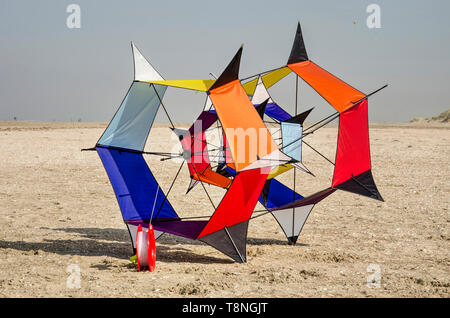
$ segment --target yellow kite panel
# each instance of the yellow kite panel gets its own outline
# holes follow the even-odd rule
[[[208,91],[210,87],[214,84],[215,80],[164,80],[162,81],[145,81],[145,82],[159,85],[175,87],[193,90],[200,91]]]
[[[261,76],[263,82],[265,87],[268,88],[272,86],[279,81],[291,73],[292,70],[288,67],[284,67],[279,69],[278,69]]]

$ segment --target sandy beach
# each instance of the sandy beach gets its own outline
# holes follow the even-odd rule
[[[93,147],[104,129],[105,123],[70,123],[0,122],[0,282],[0,297],[450,297],[450,164],[450,123],[373,124],[370,129],[372,170],[384,203],[338,190],[314,208],[295,246],[288,245],[281,228],[270,214],[250,221],[248,234],[247,263],[238,264],[206,244],[165,234],[156,243],[157,260],[155,272],[141,272],[129,261],[132,251],[128,233],[107,175],[96,152],[81,152],[80,149]],[[183,216],[212,215],[212,206],[199,185],[186,196],[189,176],[185,165],[168,198],[178,213]],[[304,163],[317,177],[297,172],[296,189],[304,196],[330,186],[333,166],[305,146]],[[146,156],[147,161],[164,191],[167,191],[180,163],[174,160],[161,161],[155,156]],[[157,125],[151,131],[145,150],[165,151],[177,143],[168,127]],[[310,143],[330,158],[334,158],[336,143],[336,127],[326,127],[315,133]],[[81,271],[80,288],[70,288],[70,269],[74,266]],[[222,189],[208,188],[216,205],[224,194]],[[368,284],[374,268],[379,270],[380,284],[375,286]],[[278,179],[291,187],[293,178],[289,172]]]

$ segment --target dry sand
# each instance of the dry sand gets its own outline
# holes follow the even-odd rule
[[[237,264],[207,245],[165,234],[157,243],[156,271],[139,273],[128,259],[132,252],[128,234],[111,186],[96,152],[80,152],[81,148],[93,147],[103,130],[105,124],[65,123],[31,123],[5,122],[0,124],[0,264],[0,296],[5,297],[257,297],[449,297],[450,277],[449,239],[450,145],[450,124],[407,124],[371,125],[372,165],[374,176],[385,203],[340,191],[335,193],[315,207],[295,246],[289,246],[275,220],[269,214],[255,219],[249,225],[247,264]],[[182,216],[206,215],[212,213],[212,208],[200,185],[185,197],[188,175],[185,167],[168,199]],[[333,167],[304,146],[304,162],[317,176],[297,173],[297,188],[305,196],[330,185]],[[166,192],[180,163],[168,161],[161,162],[158,157],[148,156],[147,161]],[[334,158],[337,128],[329,127],[316,132],[310,142],[330,158]],[[164,151],[176,143],[168,128],[159,126],[153,129],[149,139],[151,145],[145,150]],[[81,269],[81,288],[68,288],[67,282],[72,276],[66,271],[72,263]],[[368,288],[367,281],[371,266],[379,267],[381,280],[380,288]],[[224,192],[210,187],[213,199],[217,204]],[[292,186],[292,175],[287,172],[280,180]]]

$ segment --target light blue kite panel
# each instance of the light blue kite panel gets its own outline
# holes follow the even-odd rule
[[[98,142],[99,145],[109,146],[134,150],[143,151],[149,132],[160,105],[160,101],[163,97],[167,87],[166,86],[156,85],[140,82],[133,82],[124,100],[102,136]]]
[[[285,122],[281,122],[282,143],[283,147],[283,152],[289,156],[301,162],[302,154],[302,140],[301,142],[302,134],[302,127],[300,124],[294,123]]]

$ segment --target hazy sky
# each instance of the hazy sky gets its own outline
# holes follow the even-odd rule
[[[75,0],[34,1],[0,0],[0,120],[11,120],[16,116],[19,120],[68,121],[109,121],[119,105],[132,80],[133,70],[130,40],[134,41],[142,52],[166,79],[209,79],[209,71],[219,75],[243,42],[244,48],[241,64],[241,78],[281,66],[286,63],[290,52],[297,22],[301,21],[306,46],[310,59],[366,94],[387,83],[389,87],[369,99],[369,120],[388,122],[407,121],[414,117],[430,117],[450,108],[450,90],[448,77],[450,73],[450,1],[356,1],[247,1],[242,0],[212,1],[85,1]],[[174,122],[191,122],[202,110],[205,94],[170,88],[165,95],[165,103]],[[334,111],[303,82],[300,87],[299,100],[300,110],[315,106],[312,118],[318,118]],[[269,91],[274,99],[289,110],[293,110],[295,78],[291,75]],[[66,8],[71,2],[81,6],[81,29],[69,29],[66,24],[67,15]],[[381,7],[381,29],[371,29],[366,26],[367,6],[373,2]]]

